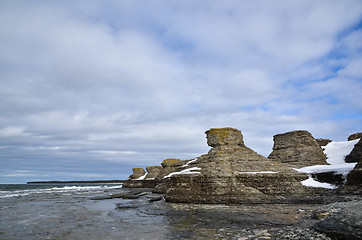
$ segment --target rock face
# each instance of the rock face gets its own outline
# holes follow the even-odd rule
[[[331,204],[323,207],[315,211],[315,216],[320,216],[320,220],[314,225],[317,230],[325,233],[334,239],[345,239],[347,240],[362,239],[362,201],[351,201],[349,202],[343,202]]]
[[[314,138],[308,131],[301,131],[294,131],[276,135],[274,137],[274,144],[272,153],[267,157],[270,159],[278,163],[285,164],[289,166],[289,167],[298,168],[315,165],[327,165],[326,157],[321,148],[317,142]]]
[[[354,140],[360,138],[362,138],[362,132],[358,132],[360,133],[355,133],[351,135],[348,137],[348,141]]]
[[[159,174],[163,168],[160,166],[149,166],[151,167],[146,167],[146,169],[148,173],[145,178],[146,180],[148,179],[152,180],[156,178]]]
[[[345,157],[345,162],[350,162],[348,163],[355,162],[362,162],[362,137],[357,144],[356,143],[353,149],[350,153],[350,154]]]
[[[142,168],[133,168],[133,173],[129,178],[128,180],[123,183],[123,187],[126,188],[154,188],[157,184],[152,177],[152,176],[157,175],[157,169],[162,167],[154,166],[156,167],[148,167],[146,168],[148,173],[147,176],[145,170]]]
[[[321,147],[325,146],[329,143],[333,141],[329,139],[318,138],[320,139],[316,139],[317,142],[320,147]]]
[[[326,193],[324,189],[306,188],[300,182],[309,178],[304,174],[298,173],[292,169],[262,156],[245,146],[241,132],[233,128],[219,128],[206,131],[208,145],[212,147],[208,153],[198,158],[194,161],[190,161],[187,166],[179,167],[177,173],[165,179],[164,184],[166,185],[165,200],[172,202],[197,203],[285,203],[309,201],[314,200],[318,201],[318,193]],[[318,145],[314,139],[310,139],[312,145],[320,149]]]
[[[144,169],[142,168],[133,168],[132,171],[133,169],[133,173],[134,174],[130,175],[129,179],[137,179],[145,175],[146,173]]]
[[[361,189],[362,183],[362,162],[359,162],[355,167],[347,176],[347,181],[345,185],[340,189],[339,188],[339,193],[342,194],[347,194],[362,195],[362,187]]]

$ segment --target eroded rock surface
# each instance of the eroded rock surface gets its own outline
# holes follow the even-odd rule
[[[350,153],[350,154],[346,156],[345,161],[346,162],[362,162],[362,137],[354,147]]]
[[[320,139],[316,139],[317,142],[320,147],[321,147],[325,146],[329,143],[333,141],[329,139],[318,138]]]
[[[149,166],[151,167],[146,167],[146,169],[148,173],[145,178],[146,180],[148,179],[152,180],[156,178],[160,173],[163,168],[160,166]]]
[[[330,236],[334,238],[341,239],[351,240],[358,239],[362,239],[362,201],[351,201],[349,202],[344,202],[334,203],[323,207],[315,211],[315,215],[319,216],[319,221],[315,224],[315,228],[319,231],[323,232]]]
[[[358,132],[360,133],[355,133],[351,135],[348,137],[348,141],[350,141],[360,138],[362,138],[362,132]]]
[[[129,179],[137,179],[145,175],[146,173],[146,171],[142,168],[134,168],[132,169],[133,173],[134,174],[130,175]]]
[[[165,200],[172,202],[209,203],[282,203],[312,201],[319,201],[319,193],[327,193],[327,190],[304,187],[300,182],[308,178],[308,176],[297,172],[281,163],[276,162],[262,156],[245,146],[241,132],[233,128],[219,128],[206,131],[208,145],[212,147],[208,153],[200,157],[194,162],[183,168],[178,168],[179,172],[185,174],[176,174],[168,178],[164,182],[166,186]],[[313,146],[317,146],[321,150],[313,137],[311,141]]]
[[[272,153],[267,157],[275,162],[288,165],[289,167],[298,168],[315,165],[329,165],[326,161],[326,157],[321,148],[317,142],[311,134],[307,131],[301,130],[297,131],[288,132],[283,134],[278,134],[274,136],[274,144]]]

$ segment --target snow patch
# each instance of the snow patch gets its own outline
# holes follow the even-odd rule
[[[337,187],[333,185],[326,183],[322,183],[315,180],[311,177],[311,174],[329,172],[333,172],[336,174],[341,174],[344,181],[346,181],[346,178],[349,172],[352,171],[357,163],[346,163],[345,158],[353,149],[355,145],[360,139],[355,139],[357,140],[338,142],[330,142],[323,148],[325,153],[327,157],[327,162],[331,165],[317,165],[300,168],[299,169],[293,168],[295,170],[301,173],[305,173],[309,174],[309,178],[301,183],[306,186],[323,188],[334,189]]]
[[[189,174],[201,174],[201,172],[197,171],[202,169],[198,167],[193,167],[191,168],[185,169],[179,172],[175,172],[171,173],[164,177],[162,178],[164,179],[168,178],[174,175]]]
[[[146,172],[144,175],[134,180],[144,180],[147,174]]]
[[[301,184],[305,186],[319,188],[336,189],[337,187],[335,185],[327,183],[322,183],[315,180],[314,180],[310,175],[308,179],[301,182]]]
[[[198,158],[194,158],[196,159],[193,159],[186,163],[185,165],[181,166],[182,167],[188,167],[189,165],[190,164],[198,160]]]
[[[324,152],[327,156],[327,162],[332,165],[337,164],[345,164],[345,160],[344,162],[345,157],[349,154],[360,139],[355,139],[357,140],[338,142],[331,142],[327,144],[324,148]]]

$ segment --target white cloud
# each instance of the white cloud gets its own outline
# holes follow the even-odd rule
[[[6,149],[0,159],[7,168],[14,168],[10,162],[23,166],[28,160],[40,165],[51,158],[57,166],[82,166],[85,171],[95,172],[84,167],[90,162],[95,165],[119,163],[123,166],[156,164],[168,157],[192,158],[208,150],[203,132],[209,128],[229,126],[241,129],[249,146],[266,156],[271,151],[273,134],[299,129],[309,130],[317,137],[344,138],[353,131],[360,131],[362,107],[358,97],[361,90],[361,30],[359,25],[362,9],[359,1],[230,1],[177,1],[169,2],[158,0],[140,3],[136,1],[110,1],[99,3],[95,1],[53,2],[36,1],[0,2],[0,111],[0,142]]]

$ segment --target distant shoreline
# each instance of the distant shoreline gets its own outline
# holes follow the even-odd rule
[[[107,184],[118,183],[123,183],[126,181],[124,180],[96,180],[92,181],[40,181],[28,182],[25,184],[47,184],[51,185],[60,184],[98,184],[103,183]]]

